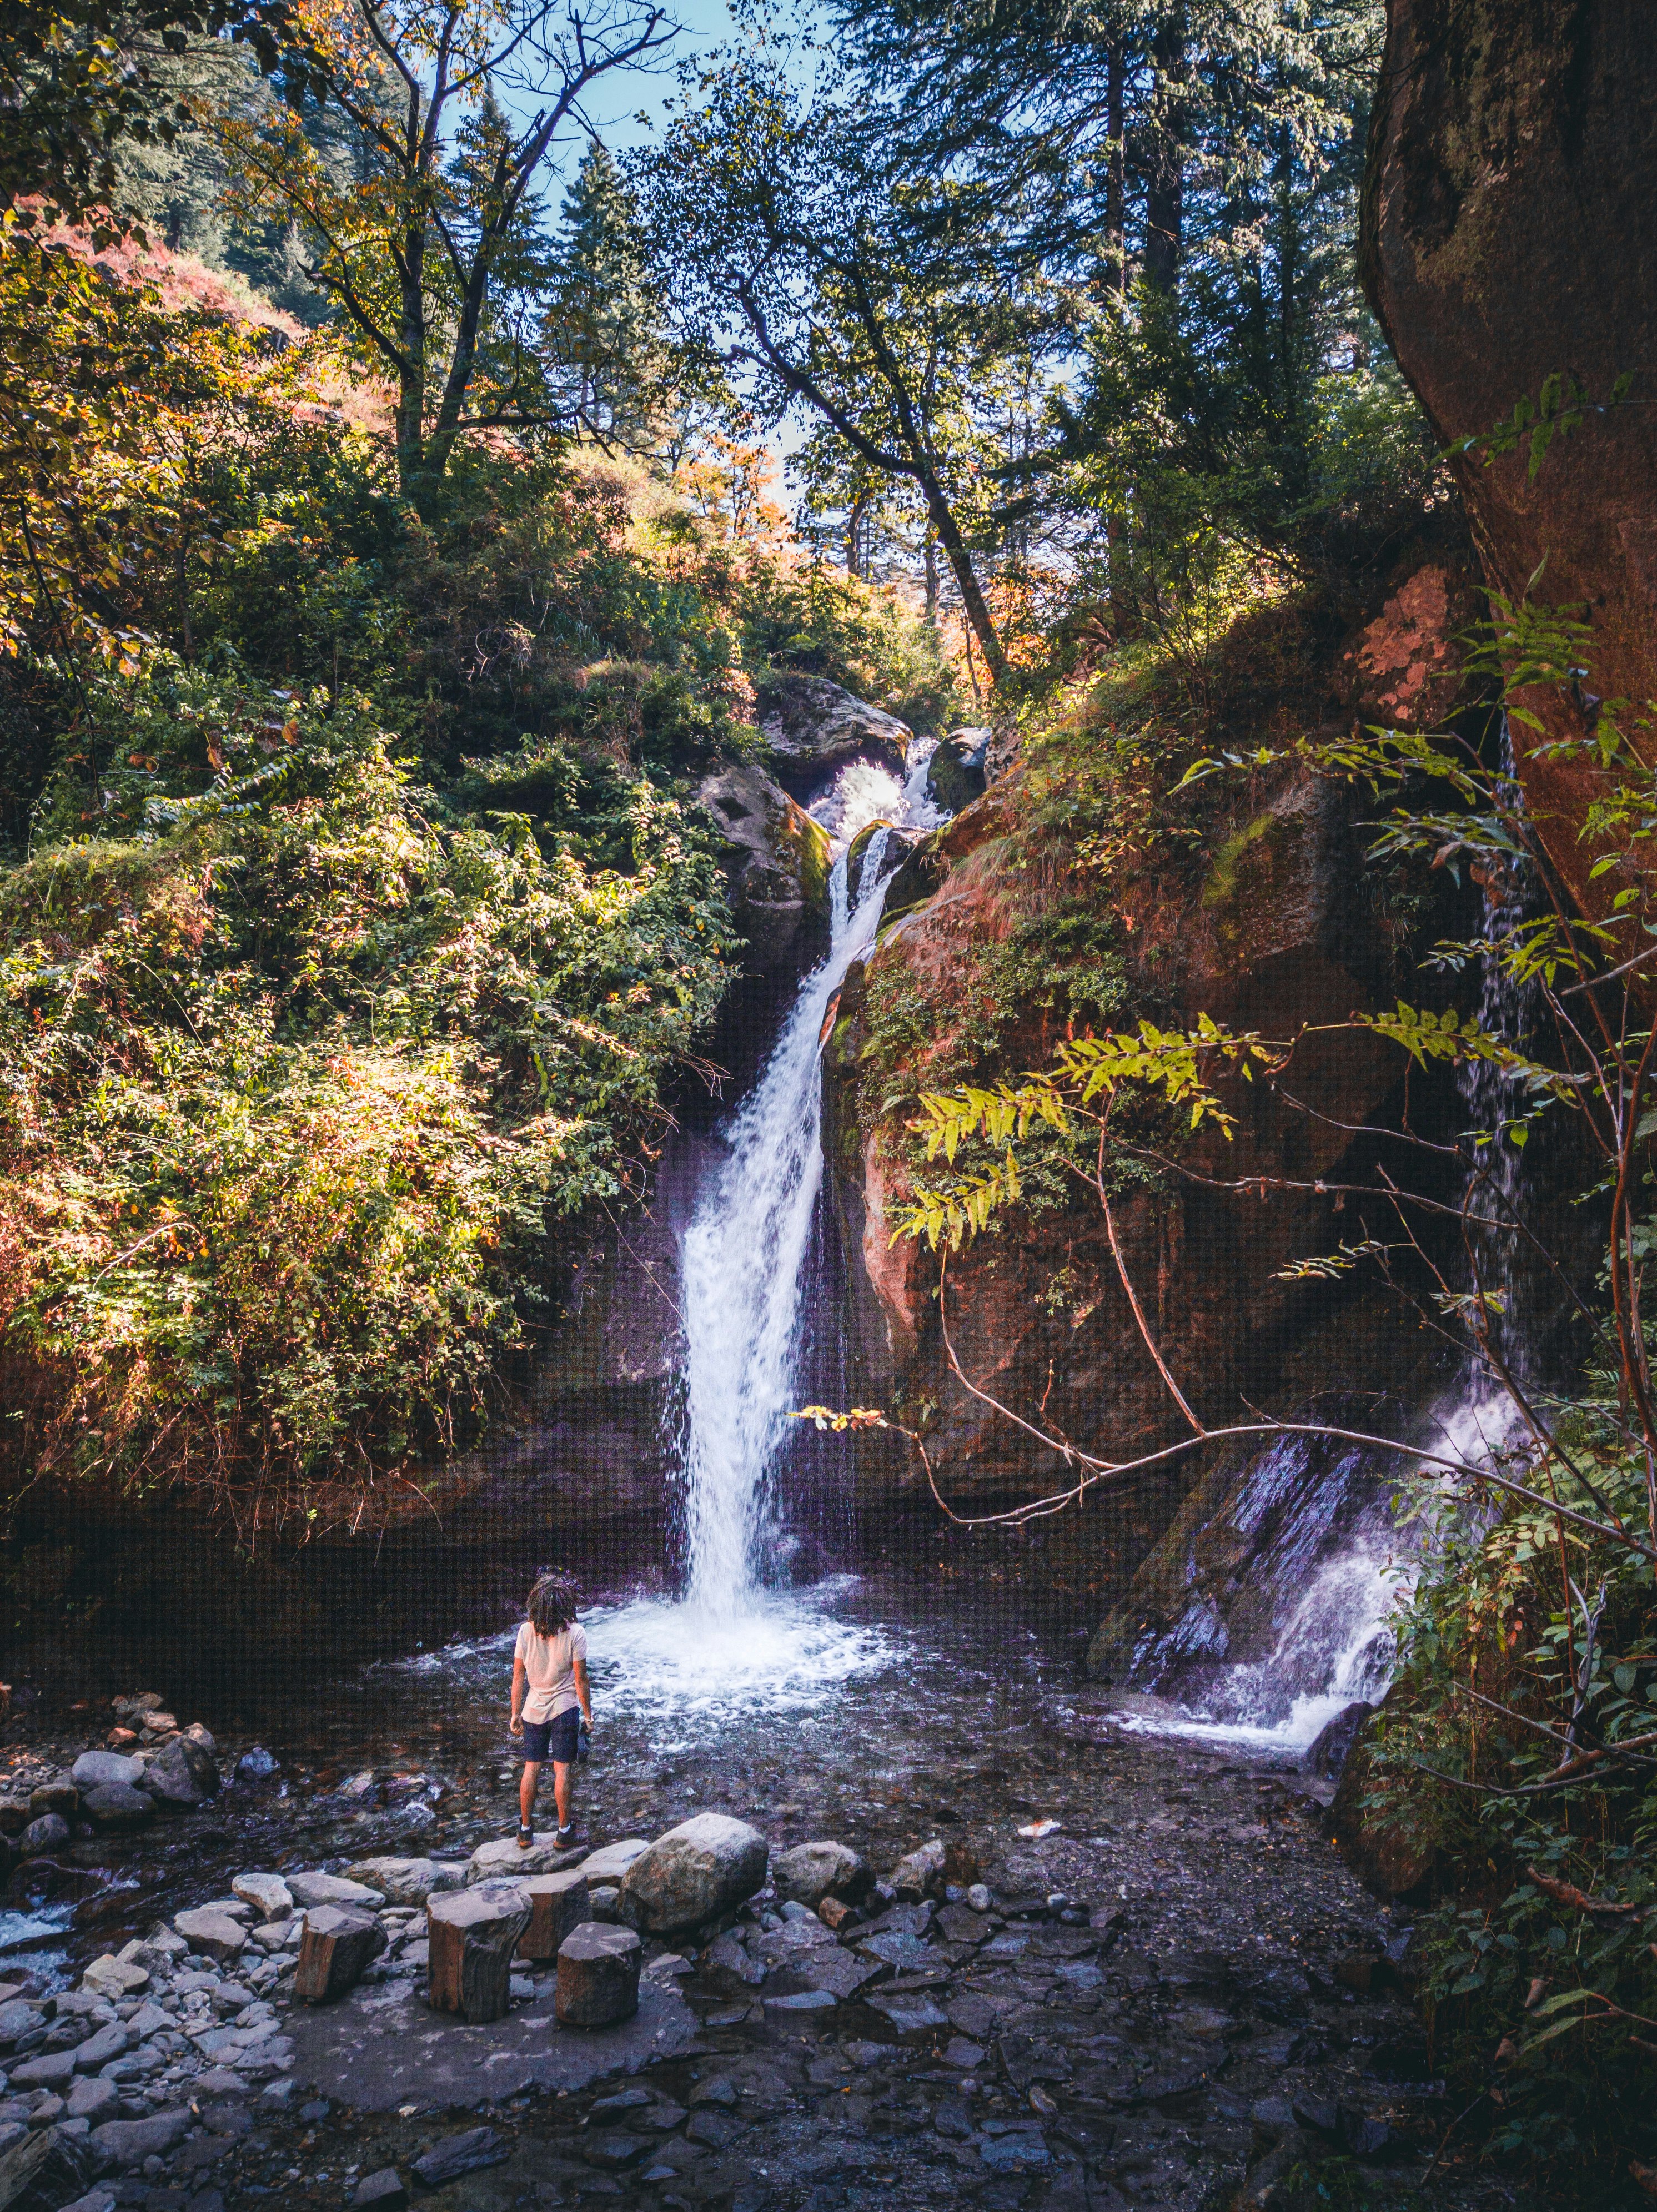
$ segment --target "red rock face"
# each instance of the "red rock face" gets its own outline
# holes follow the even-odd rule
[[[852,976],[830,1059],[830,1144],[845,1218],[863,1373],[854,1386],[859,1402],[891,1406],[923,1433],[943,1490],[954,1497],[1029,1496],[1063,1486],[1062,1437],[1112,1457],[1144,1453],[1187,1432],[1142,1337],[1118,1273],[1096,1199],[1082,1193],[1064,1210],[1018,1214],[948,1260],[941,1309],[939,1258],[892,1230],[916,1172],[901,1109],[884,1113],[868,1077],[871,1005],[896,993],[928,1009],[904,1062],[923,1084],[947,1067],[975,982],[1022,925],[1037,934],[1076,891],[1052,846],[1025,833],[1028,797],[1018,769],[953,823],[943,842],[949,871],[933,896],[882,939],[864,977]],[[1179,948],[1179,1023],[1205,1011],[1237,1026],[1282,1037],[1392,995],[1384,935],[1357,890],[1357,842],[1337,792],[1296,771],[1252,801],[1174,890],[1145,880],[1096,889],[1101,910],[1132,911],[1139,978],[1153,1004],[1151,945]],[[1173,1182],[1119,1199],[1117,1222],[1137,1293],[1171,1370],[1206,1418],[1223,1418],[1278,1370],[1318,1297],[1278,1276],[1288,1260],[1333,1241],[1329,1195],[1223,1192]],[[1347,1129],[1375,1116],[1400,1075],[1397,1056],[1374,1040],[1345,1034],[1307,1041],[1295,1058],[1291,1089],[1316,1115],[1295,1114],[1262,1086],[1234,1085],[1235,1138],[1204,1144],[1193,1164],[1217,1178],[1331,1176],[1352,1142]],[[1425,616],[1447,603],[1444,586],[1405,585],[1377,630],[1377,659],[1408,631],[1411,650],[1387,665],[1420,697],[1441,678],[1444,659]],[[1039,986],[1014,1006],[999,1058],[1007,1073],[1046,1063],[1060,1032]],[[942,1337],[945,1320],[967,1383],[950,1372]]]
[[[1453,462],[1489,581],[1509,599],[1522,596],[1538,568],[1537,600],[1584,609],[1593,633],[1587,691],[1643,704],[1657,696],[1657,30],[1647,0],[1581,0],[1570,6],[1538,7],[1532,0],[1389,0],[1387,40],[1368,153],[1361,245],[1365,287],[1397,356],[1445,445],[1486,431],[1563,371],[1593,403],[1580,428],[1555,441],[1532,481],[1526,447],[1486,466],[1477,455]],[[1577,838],[1595,783],[1586,767],[1520,757],[1521,774],[1560,874],[1589,911],[1603,910],[1616,878],[1588,881],[1595,849]],[[1553,740],[1581,738],[1588,726],[1573,701],[1550,694],[1530,702]],[[1600,412],[1623,374],[1634,377],[1627,404]],[[1648,729],[1636,738],[1648,762],[1657,760],[1657,735]]]

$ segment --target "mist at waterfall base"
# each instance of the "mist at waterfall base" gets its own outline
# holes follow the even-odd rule
[[[944,820],[925,795],[925,769],[933,744],[923,739],[911,751],[904,780],[878,763],[857,759],[843,768],[810,811],[832,839],[830,950],[801,983],[760,1076],[718,1133],[720,1151],[705,1174],[682,1237],[680,1273],[684,1360],[678,1453],[685,1590],[676,1603],[643,1598],[604,1612],[602,1643],[615,1675],[612,1691],[635,1709],[691,1722],[714,1712],[811,1705],[837,1686],[890,1665],[894,1646],[879,1629],[836,1616],[846,1578],[831,1577],[806,1589],[790,1586],[785,1576],[801,1540],[783,1510],[783,1475],[804,1439],[791,1412],[811,1395],[816,1280],[823,1264],[820,1048],[825,1024],[848,969],[874,942],[888,876],[889,830],[879,826],[864,846],[855,884],[850,880],[849,847],[872,823],[924,830]]]

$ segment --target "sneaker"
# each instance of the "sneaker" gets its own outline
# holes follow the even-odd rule
[[[569,1848],[573,1843],[575,1837],[575,1828],[573,1824],[562,1827],[557,1831],[556,1840],[556,1848],[562,1850]]]
[[[527,1824],[521,1822],[517,1832],[517,1845],[521,1850],[526,1850],[531,1847],[534,1840],[533,1828]]]

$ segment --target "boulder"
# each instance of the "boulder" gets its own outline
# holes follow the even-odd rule
[[[295,1904],[305,1907],[328,1905],[352,1906],[377,1911],[386,1901],[383,1893],[362,1882],[317,1872],[298,1872],[283,1877]]]
[[[105,1784],[88,1789],[82,1800],[81,1811],[101,1831],[114,1833],[132,1832],[144,1826],[155,1816],[155,1801],[143,1790],[119,1784]]]
[[[898,716],[856,696],[826,678],[806,675],[787,675],[770,679],[761,698],[761,729],[774,770],[803,793],[825,781],[836,769],[859,757],[875,760],[901,775],[913,732]]]
[[[184,1911],[174,1917],[173,1926],[194,1951],[225,1965],[239,1958],[247,1942],[247,1931],[228,1914],[205,1907]]]
[[[25,1859],[66,1847],[70,1840],[70,1832],[67,1822],[59,1813],[48,1812],[31,1820],[17,1838],[18,1856]]]
[[[285,1919],[294,1911],[294,1899],[286,1881],[276,1873],[252,1872],[236,1876],[231,1885],[234,1894],[253,1908],[264,1923]]]
[[[463,1885],[466,1878],[466,1868],[423,1857],[380,1856],[356,1863],[347,1869],[347,1877],[382,1893],[388,1905],[422,1906],[431,1894],[452,1890]]]
[[[295,1996],[309,2002],[328,2002],[341,1996],[355,1984],[369,1964],[387,1948],[386,1930],[369,1914],[325,1905],[307,1911],[295,1977]]]
[[[874,1886],[874,1871],[856,1850],[838,1842],[825,1840],[801,1844],[778,1856],[771,1869],[779,1897],[799,1903],[815,1911],[830,1897],[850,1905],[860,1902]]]
[[[518,1943],[517,1954],[521,1959],[538,1960],[555,1960],[564,1936],[589,1917],[589,1893],[586,1876],[581,1869],[569,1869],[530,1878],[521,1885],[521,1893],[529,1903],[531,1917]]]
[[[557,1955],[555,2014],[560,2026],[594,2028],[616,2025],[637,2012],[643,1948],[639,1936],[632,1929],[588,1922],[576,1927],[564,1941]]]
[[[102,2026],[73,2051],[74,2070],[79,2075],[95,2075],[105,2066],[125,2055],[132,2039],[128,2027],[118,2021]]]
[[[36,1820],[55,1814],[67,1820],[73,1818],[78,1808],[79,1791],[72,1782],[64,1776],[34,1788],[28,1800],[32,1819]]]
[[[799,955],[802,939],[823,933],[827,919],[831,848],[827,833],[757,763],[729,765],[703,781],[697,799],[720,830],[728,896],[752,969],[765,973],[783,967]]]
[[[144,1763],[137,1759],[107,1751],[93,1750],[81,1754],[70,1771],[70,1778],[77,1790],[84,1793],[103,1786],[113,1785],[131,1788],[138,1783],[144,1771]]]
[[[623,1918],[632,1927],[655,1935],[695,1927],[737,1905],[764,1886],[769,1850],[765,1837],[747,1824],[718,1814],[702,1814],[667,1832],[633,1861],[622,1881],[618,1902]]]
[[[892,1869],[887,1880],[901,1901],[915,1903],[929,1897],[941,1899],[946,1888],[945,1846],[941,1839],[934,1838],[905,1857]]]
[[[927,765],[926,792],[935,805],[953,816],[983,794],[986,786],[984,756],[990,732],[966,730],[953,732],[940,741]]]
[[[27,1799],[15,1796],[0,1796],[0,1834],[16,1836],[27,1826],[32,1816]]]
[[[220,1784],[217,1769],[210,1755],[187,1736],[175,1735],[147,1764],[141,1785],[163,1803],[180,1808],[198,1806],[216,1793]]]
[[[1315,1779],[1338,1782],[1363,1727],[1375,1708],[1367,1701],[1356,1700],[1348,1704],[1324,1726],[1303,1755],[1301,1763],[1302,1771]]]

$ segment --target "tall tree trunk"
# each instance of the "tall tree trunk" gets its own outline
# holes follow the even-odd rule
[[[1106,161],[1106,256],[1104,267],[1104,283],[1106,295],[1119,300],[1126,291],[1124,98],[1126,64],[1124,44],[1118,40],[1111,44],[1107,56],[1107,131],[1110,142]]]
[[[1165,294],[1172,294],[1177,283],[1183,247],[1185,161],[1184,136],[1187,119],[1184,86],[1187,66],[1185,36],[1183,22],[1176,17],[1160,28],[1154,45],[1154,90],[1147,167],[1148,191],[1144,270],[1147,281]]]
[[[929,523],[923,538],[923,559],[925,584],[925,619],[930,624],[935,624],[941,593],[941,577],[937,556],[937,540],[935,528]]]
[[[868,495],[860,495],[853,502],[848,513],[844,538],[844,562],[848,576],[861,577],[865,572],[862,563],[861,539],[868,503]]]

